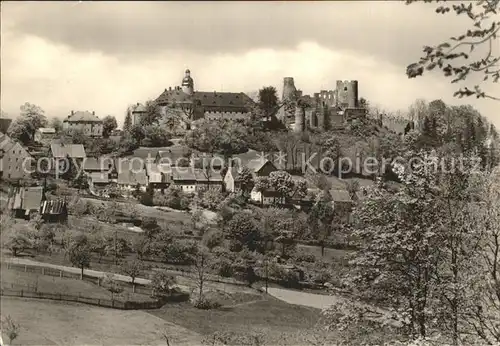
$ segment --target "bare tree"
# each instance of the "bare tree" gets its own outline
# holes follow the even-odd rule
[[[19,335],[20,327],[21,329],[20,324],[16,323],[10,316],[11,315],[7,315],[2,322],[2,330],[5,331],[5,335],[7,336],[9,340],[9,344],[12,344],[13,342]]]

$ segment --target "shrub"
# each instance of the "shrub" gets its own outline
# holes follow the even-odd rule
[[[191,264],[192,262],[193,255],[196,255],[197,247],[195,243],[190,241],[185,241],[173,240],[172,242],[166,243],[162,250],[164,257],[165,263],[172,264],[185,264],[183,265]]]
[[[222,232],[218,231],[212,231],[214,232],[209,232],[204,234],[203,238],[203,242],[206,247],[210,249],[221,246],[223,245],[224,239]]]
[[[166,273],[162,271],[160,272],[156,272],[153,276],[151,281],[151,285],[153,289],[153,294],[152,292],[153,297],[158,297],[170,295],[173,291],[173,287],[176,282],[175,277]]]
[[[316,261],[316,257],[313,254],[309,253],[306,252],[302,250],[298,250],[297,252],[296,250],[292,257],[296,262],[304,262],[313,263]]]
[[[192,300],[192,303],[195,308],[200,309],[206,310],[215,309],[221,307],[221,304],[217,302],[209,300],[210,299],[204,298],[197,298]]]
[[[300,286],[299,282],[300,280],[298,273],[294,270],[286,268],[276,263],[271,263],[268,268],[268,274],[270,278],[271,278],[281,285],[285,287],[291,287],[291,288]]]
[[[228,278],[233,276],[234,274],[233,263],[230,259],[222,257],[217,260],[214,264],[214,268],[216,271],[218,275]]]
[[[204,208],[214,211],[217,211],[224,200],[225,198],[224,194],[220,191],[216,189],[210,189],[208,190],[203,192],[199,201],[200,205]]]
[[[193,196],[183,193],[177,186],[171,185],[165,192],[164,194],[156,193],[153,196],[153,205],[163,206],[175,209],[182,210],[188,210]]]

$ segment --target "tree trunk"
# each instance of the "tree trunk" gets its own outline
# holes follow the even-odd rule
[[[84,267],[82,264],[81,269],[81,280],[83,280],[84,271]]]

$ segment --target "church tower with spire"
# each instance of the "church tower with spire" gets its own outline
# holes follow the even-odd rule
[[[194,91],[194,82],[190,75],[190,70],[188,69],[186,69],[185,74],[185,76],[182,81],[182,88],[183,92],[189,95],[193,95]]]

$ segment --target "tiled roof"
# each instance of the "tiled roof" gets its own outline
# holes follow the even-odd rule
[[[210,170],[196,169],[194,171],[197,183],[198,182],[210,182],[208,181],[215,182],[219,182],[223,181],[223,177],[221,175],[219,171]]]
[[[195,171],[193,168],[189,167],[172,167],[172,172],[171,174],[173,182],[178,181],[196,181],[196,176]]]
[[[144,159],[146,159],[149,157],[154,160],[160,150],[156,148],[139,147],[141,148],[135,149],[132,156]]]
[[[65,122],[102,122],[102,120],[100,119],[94,114],[88,111],[75,111],[75,112],[68,116],[64,121]]]
[[[118,174],[117,181],[118,184],[129,185],[147,185],[148,183],[148,179],[145,170],[141,170],[143,171],[134,172],[130,171],[124,171]]]
[[[123,173],[125,173],[131,171],[138,172],[143,170],[145,162],[140,158],[136,158],[135,157],[131,158],[116,158],[114,161],[114,168],[117,172],[118,174]]]
[[[58,215],[64,213],[66,207],[66,203],[63,199],[59,199],[57,200],[47,200],[42,202],[41,207],[41,213],[43,214]]]
[[[146,173],[149,179],[150,184],[151,183],[159,183],[163,182],[163,177],[164,167],[159,167],[157,164],[153,163],[147,163],[146,166]]]
[[[84,160],[84,170],[102,171],[106,171],[110,169],[111,168],[113,164],[113,160],[110,158],[105,157],[99,158],[89,157]]]
[[[142,113],[147,112],[146,106],[140,103],[137,103],[136,105],[132,107],[132,113]]]
[[[56,143],[52,143],[51,148],[52,156],[56,158],[64,158],[68,156],[72,158],[85,158],[86,156],[84,146],[81,144],[70,144]]]
[[[253,172],[256,173],[260,171],[265,165],[270,164],[275,168],[276,168],[272,162],[266,159],[255,159],[257,160],[252,160],[248,162],[246,166]]]
[[[201,104],[205,111],[215,110],[216,111],[225,111],[244,112],[248,111],[248,104],[254,102],[250,97],[243,93],[223,92],[194,92],[194,98],[200,101]]]
[[[194,102],[199,104],[203,107],[205,111],[218,111],[241,112],[248,112],[248,103],[253,103],[253,100],[247,95],[241,92],[240,93],[228,92],[209,92],[197,91],[191,96],[178,89],[174,89],[172,90],[166,90],[157,98],[156,102],[160,104],[185,103],[190,103]]]
[[[15,188],[11,197],[9,201],[9,206],[11,209],[34,210],[39,210],[41,203],[43,195],[43,187],[40,186],[36,187],[31,187]]]
[[[191,103],[192,99],[189,95],[185,93],[180,89],[179,89],[174,88],[169,90],[165,89],[165,90],[156,100],[157,103],[161,104],[165,104],[169,103],[170,104],[174,102],[177,103]]]
[[[93,183],[109,183],[109,177],[108,173],[94,172],[93,172],[89,175],[92,182]]]

